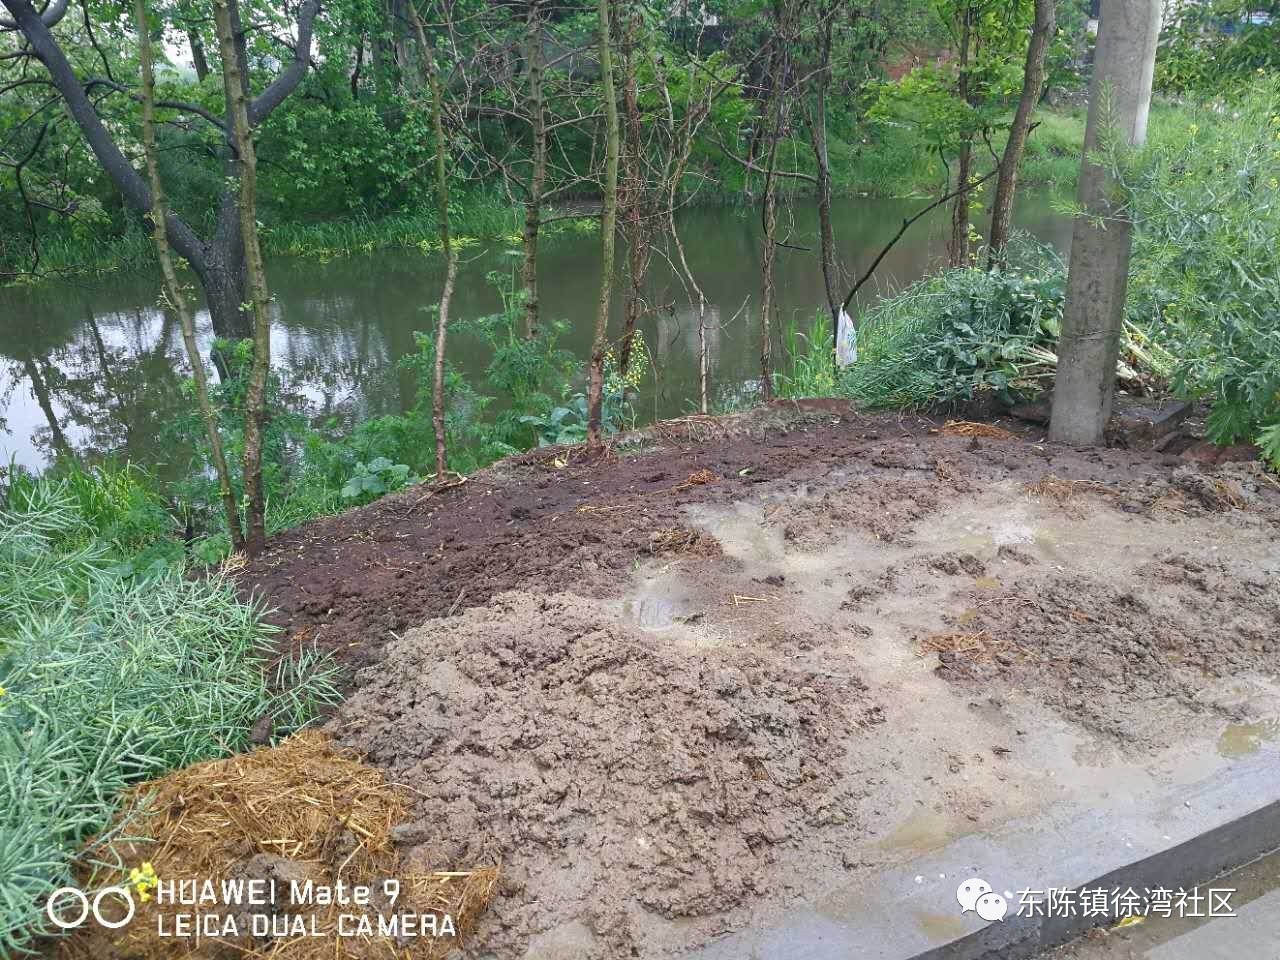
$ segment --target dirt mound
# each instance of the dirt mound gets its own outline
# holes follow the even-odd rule
[[[386,668],[367,669],[334,725],[344,739],[415,791],[417,820],[398,835],[427,859],[459,860],[490,844],[526,892],[494,912],[504,932],[489,931],[485,945],[501,955],[518,955],[529,936],[585,916],[608,956],[624,955],[636,937],[629,925],[639,906],[668,918],[698,917],[731,908],[761,890],[759,874],[778,848],[831,827],[850,828],[860,787],[842,772],[850,737],[874,715],[859,681],[824,678],[767,662],[749,651],[705,651],[672,632],[646,633],[621,621],[614,606],[573,596],[508,593],[460,616],[431,621],[388,647]]]
[[[693,417],[654,426],[599,461],[552,447],[504,461],[433,497],[417,487],[384,498],[371,505],[297,527],[272,539],[269,550],[237,575],[243,593],[265,597],[284,646],[319,646],[355,670],[378,662],[392,637],[431,618],[485,604],[491,596],[510,590],[569,591],[588,596],[611,597],[627,572],[651,556],[714,555],[715,547],[682,534],[689,505],[736,503],[778,486],[816,496],[773,498],[767,505],[771,522],[785,533],[789,547],[802,550],[827,546],[846,528],[867,530],[884,542],[899,542],[922,519],[944,513],[953,500],[1007,477],[1031,483],[1049,473],[1094,494],[1115,487],[1127,512],[1201,513],[1199,501],[1169,484],[1170,465],[1149,454],[1123,450],[1076,451],[1036,442],[1038,431],[1023,432],[1017,442],[946,434],[941,418],[851,413],[846,402],[789,402],[729,418]],[[1273,478],[1245,474],[1249,464],[1234,464],[1246,499],[1279,493]],[[716,482],[690,483],[694,477],[718,477]]]
[[[90,847],[80,885],[87,890],[118,884],[132,888],[137,914],[120,930],[87,923],[58,944],[58,957],[91,960],[141,960],[152,957],[243,958],[283,956],[300,960],[384,958],[435,960],[454,949],[492,899],[499,878],[496,867],[438,873],[402,861],[392,842],[392,828],[406,816],[406,793],[388,784],[383,772],[368,766],[318,732],[306,732],[275,746],[222,760],[198,764],[134,788],[111,834],[119,838]],[[329,889],[338,881],[371,888],[372,902],[364,907],[293,899],[294,883]],[[271,902],[253,903],[224,891],[255,881],[275,894]],[[204,934],[181,936],[182,917],[201,914],[212,920],[192,924]],[[385,929],[409,936],[381,935],[378,920],[396,917],[397,926]],[[192,900],[174,902],[185,881]],[[421,934],[438,919],[441,937]],[[398,881],[398,892],[390,894],[386,881]],[[357,914],[369,920],[367,937]],[[211,881],[210,898],[199,892]]]
[[[1280,677],[1280,596],[1273,578],[1216,560],[1169,552],[1137,569],[1139,584],[1120,585],[1080,576],[1020,577],[1008,579],[1003,587],[1010,595],[979,605],[965,628],[989,640],[965,649],[939,650],[939,674],[950,680],[1007,683],[1033,691],[1074,720],[1098,731],[1128,739],[1141,729],[1144,741],[1152,739],[1151,712],[1162,702],[1173,701],[1193,710],[1207,709],[1202,695],[1209,680],[1251,671]]]
[[[932,462],[914,469],[929,470],[928,480],[908,476],[888,485],[880,478],[853,481],[846,487],[825,491],[817,497],[801,500],[787,500],[770,511],[770,522],[782,529],[784,539],[793,547],[807,549],[828,545],[850,530],[866,530],[879,540],[892,543],[898,540],[921,520],[940,509],[948,492],[937,483]],[[902,469],[895,463],[890,469]]]

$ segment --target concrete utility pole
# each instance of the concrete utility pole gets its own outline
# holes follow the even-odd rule
[[[1049,439],[1081,446],[1103,444],[1105,425],[1110,417],[1128,277],[1132,224],[1113,212],[1112,193],[1115,186],[1105,170],[1089,161],[1104,124],[1113,125],[1118,136],[1139,147],[1145,140],[1161,11],[1161,0],[1102,0],[1078,197],[1084,213],[1075,219]]]

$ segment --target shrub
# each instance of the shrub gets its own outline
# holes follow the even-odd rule
[[[1280,78],[1259,79],[1250,91],[1223,102],[1188,109],[1182,136],[1137,153],[1116,151],[1108,160],[1124,184],[1137,231],[1129,305],[1130,317],[1174,354],[1173,385],[1180,394],[1213,402],[1207,426],[1210,439],[1223,444],[1247,440],[1259,442],[1272,465],[1280,465],[1280,252]]]

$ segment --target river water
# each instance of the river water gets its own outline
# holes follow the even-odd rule
[[[0,461],[39,469],[61,448],[91,460],[114,455],[166,473],[181,471],[186,456],[165,440],[165,429],[177,412],[190,408],[181,383],[189,375],[176,316],[157,307],[158,281],[151,276],[127,274],[91,280],[61,280],[0,290]],[[443,280],[441,258],[403,249],[328,260],[280,258],[268,263],[268,280],[277,311],[272,333],[273,363],[289,385],[309,401],[312,416],[354,420],[403,409],[413,401],[413,380],[396,366],[399,358],[414,351],[414,331],[428,329],[433,319],[424,309],[437,301]],[[713,397],[723,401],[750,389],[758,370],[759,210],[716,207],[686,210],[678,221],[688,260],[707,299],[710,359]],[[647,295],[653,308],[641,327],[654,361],[654,372],[642,388],[638,411],[642,421],[692,412],[697,398],[697,309],[662,256],[655,256]],[[562,344],[580,357],[587,357],[600,277],[599,234],[565,232],[545,242],[541,248],[542,316],[572,325]],[[848,279],[862,272],[920,201],[865,199],[839,200],[832,211],[842,274]],[[912,226],[864,289],[869,299],[912,282],[938,266],[945,241],[948,211],[938,210]],[[495,313],[502,302],[489,274],[513,275],[519,253],[502,242],[463,250],[452,316],[459,319]],[[815,250],[782,249],[776,266],[779,313],[807,322],[825,299]],[[1052,211],[1047,195],[1026,192],[1015,213],[1015,226],[1062,250],[1069,243],[1070,221]],[[816,213],[811,204],[797,204],[783,209],[784,240],[794,246],[816,248]],[[479,343],[462,334],[451,343],[450,358],[464,371],[477,375],[489,359]],[[211,335],[204,311],[196,319],[206,346]],[[615,297],[612,336],[619,333],[621,308]]]

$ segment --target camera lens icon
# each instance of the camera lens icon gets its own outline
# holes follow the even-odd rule
[[[130,889],[122,886],[110,886],[102,888],[91,898],[77,887],[66,886],[55,891],[50,896],[46,905],[46,913],[53,924],[63,930],[75,929],[83,924],[91,914],[99,925],[108,929],[118,929],[125,926],[133,919],[136,908]],[[109,902],[108,897],[117,897],[127,905],[127,910],[123,918],[114,918],[103,913],[104,902]],[[59,908],[64,903],[79,903],[79,913],[73,918],[64,915]]]

